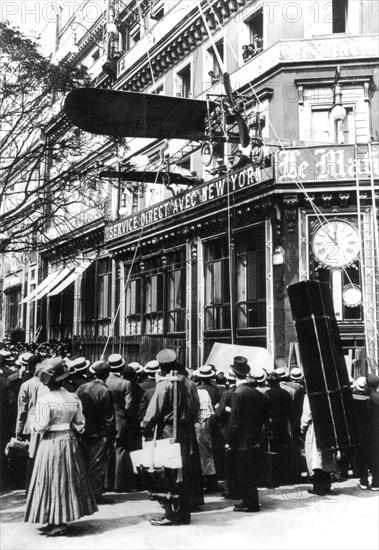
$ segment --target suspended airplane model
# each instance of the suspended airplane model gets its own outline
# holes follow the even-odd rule
[[[66,98],[64,108],[66,114],[73,124],[83,130],[95,134],[116,137],[137,137],[161,139],[181,139],[204,142],[212,153],[212,142],[227,142],[247,147],[250,141],[249,132],[244,113],[244,97],[232,90],[229,73],[224,72],[222,77],[226,95],[214,94],[206,100],[199,100],[144,93],[120,91],[96,88],[81,88],[71,91]],[[112,177],[130,181],[153,183],[195,185],[204,181],[196,176],[187,176],[171,172],[167,164],[166,169],[158,172],[128,171],[124,172],[108,170],[100,173],[100,177]]]

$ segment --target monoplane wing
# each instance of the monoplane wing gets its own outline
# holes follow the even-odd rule
[[[174,139],[199,140],[204,138],[208,108],[215,109],[215,103],[206,101],[152,94],[120,91],[95,88],[78,88],[69,93],[65,101],[64,110],[71,122],[82,130],[95,134],[117,137],[141,137],[161,139]]]
[[[123,181],[139,182],[144,183],[157,183],[167,185],[175,184],[192,186],[201,184],[204,180],[196,176],[189,176],[176,173],[168,172],[166,170],[156,171],[127,171],[125,172],[109,170],[104,170],[99,173],[99,178],[118,178]]]

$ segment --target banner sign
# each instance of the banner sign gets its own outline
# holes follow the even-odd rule
[[[355,149],[353,145],[333,145],[329,146],[320,146],[312,148],[290,148],[276,152],[276,183],[313,182],[317,183],[324,182],[331,182],[355,179]],[[358,163],[358,172],[359,176],[369,179],[371,169],[375,178],[379,176],[379,144],[372,144],[372,151],[371,168],[368,156],[368,147],[366,147],[366,154],[359,156]]]
[[[169,199],[141,211],[130,217],[126,217],[119,221],[105,228],[105,241],[109,241],[115,239],[146,226],[153,224],[196,207],[201,204],[209,202],[227,196],[228,193],[233,194],[241,190],[263,181],[267,181],[273,178],[273,168],[257,169],[249,166],[239,171],[230,174],[229,179],[225,176],[218,179],[207,182]]]

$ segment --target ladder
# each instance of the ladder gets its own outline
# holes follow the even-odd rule
[[[361,249],[361,281],[363,300],[363,308],[365,340],[367,363],[367,371],[378,374],[379,342],[379,243],[377,209],[374,182],[372,147],[371,143],[366,144],[355,144],[355,170],[357,201],[357,210]],[[371,195],[371,204],[368,200]]]
[[[194,141],[190,141],[181,148],[171,156],[167,157],[166,166],[170,167],[170,166],[178,164],[185,159],[201,148],[201,143]],[[149,165],[149,170],[157,170],[162,169],[162,158],[158,155]]]

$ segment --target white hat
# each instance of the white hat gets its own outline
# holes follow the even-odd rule
[[[138,373],[145,369],[143,367],[140,363],[136,362],[132,362],[127,365],[127,366],[131,367]]]
[[[202,378],[209,378],[213,377],[215,373],[211,366],[209,365],[202,365],[197,371],[197,376],[201,377]]]
[[[284,367],[279,367],[275,369],[276,374],[278,375],[280,379],[284,379],[288,377],[289,376],[289,372],[287,368],[283,366]]]
[[[257,366],[253,366],[250,373],[253,378],[259,383],[263,383],[267,378],[267,372],[261,367]]]
[[[160,369],[160,365],[158,361],[156,360],[151,360],[147,362],[144,368],[145,372],[148,374],[155,374]]]
[[[355,382],[355,388],[359,391],[365,391],[366,389],[366,377],[362,376],[359,376]]]
[[[302,370],[298,367],[295,367],[290,370],[290,378],[293,380],[298,380],[302,378],[303,376]]]

